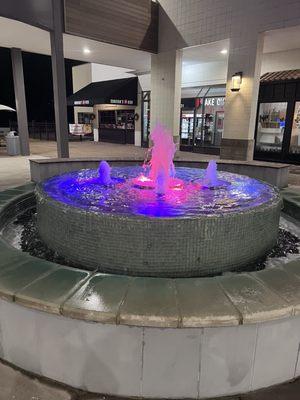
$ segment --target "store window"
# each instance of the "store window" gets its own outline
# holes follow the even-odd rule
[[[211,98],[205,98],[202,109],[199,109],[196,114],[195,137],[195,145],[201,147],[220,147],[223,131],[224,113],[224,109],[225,97],[213,97]]]
[[[182,143],[187,144],[188,142],[188,145],[193,138],[194,120],[194,110],[184,110],[186,111],[182,111],[181,130],[181,137]]]
[[[257,126],[256,149],[260,151],[278,153],[282,151],[282,146],[285,127],[286,120],[287,102],[272,102],[270,103],[261,103],[259,108],[259,112]]]
[[[300,101],[299,101],[295,103],[295,108],[294,112],[292,130],[290,143],[289,152],[292,154],[300,154]]]
[[[93,113],[88,113],[78,112],[78,124],[91,124],[93,119],[94,115]]]

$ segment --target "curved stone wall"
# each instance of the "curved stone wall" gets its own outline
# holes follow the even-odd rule
[[[292,379],[300,374],[300,367],[297,362],[300,337],[300,317],[280,319],[272,322],[226,327],[178,329],[122,326],[113,324],[91,323],[25,308],[17,304],[0,300],[1,357],[24,369],[74,387],[94,392],[128,397],[163,398],[182,398],[199,399],[243,393],[287,381]]]
[[[201,216],[194,218],[150,218],[135,216],[121,216],[91,212],[67,205],[52,199],[44,191],[41,184],[36,188],[38,224],[39,233],[47,245],[70,261],[89,269],[98,268],[104,272],[143,276],[184,277],[213,275],[228,270],[235,270],[255,261],[274,245],[277,237],[281,203],[279,195],[274,201],[246,211],[214,216]]]
[[[291,380],[300,375],[299,351],[300,333],[300,259],[272,268],[247,274],[230,274],[223,277],[182,279],[150,278],[137,278],[89,272],[67,267],[32,257],[9,246],[1,235],[0,245],[0,357],[26,370],[84,390],[127,397],[164,398],[188,398],[201,399],[243,393]],[[0,229],[20,212],[34,205],[34,199],[30,190],[26,188],[17,188],[0,194]]]

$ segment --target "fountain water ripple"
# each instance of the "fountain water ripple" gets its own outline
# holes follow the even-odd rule
[[[153,185],[153,181],[149,178],[145,178],[145,185],[149,184],[146,191],[134,185],[135,179],[142,175],[143,167],[137,166],[130,167],[115,167],[111,168],[112,181],[111,185],[103,185],[99,179],[97,170],[81,170],[54,177],[44,182],[43,187],[47,194],[56,200],[72,206],[95,212],[106,213],[115,213],[121,215],[141,215],[149,217],[193,217],[201,215],[220,215],[250,209],[273,200],[277,198],[277,193],[275,189],[264,183],[248,177],[225,172],[217,172],[218,180],[228,182],[227,186],[218,186],[211,190],[202,185],[205,175],[205,170],[194,168],[176,168],[176,178],[169,178],[169,187],[164,196],[158,196]]]

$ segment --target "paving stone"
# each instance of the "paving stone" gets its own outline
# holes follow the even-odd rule
[[[295,314],[300,313],[300,278],[295,275],[289,273],[285,270],[277,267],[263,270],[252,274],[252,275],[264,284],[270,289],[275,292],[281,297],[290,305],[292,306]]]
[[[75,294],[62,305],[62,314],[68,317],[106,323],[115,323],[120,305],[127,291],[131,278],[124,276],[117,276],[101,274],[96,274],[77,290]]]
[[[5,256],[1,254],[2,258],[0,264],[0,277],[7,272],[14,269],[18,266],[22,265],[29,261],[27,257],[22,257],[22,253],[20,254],[13,254],[7,255]]]
[[[224,292],[214,278],[194,278],[192,279],[176,279],[176,284],[182,320],[182,325],[185,327],[197,327],[231,325],[238,325],[241,318],[240,314],[235,307],[226,296]]]
[[[173,280],[156,278],[135,278],[130,286],[124,302],[120,308],[120,323],[123,324],[139,326],[166,327],[178,327],[180,318],[177,303],[175,287]]]
[[[55,270],[48,275],[32,283],[15,295],[15,300],[16,302],[29,307],[58,314],[60,313],[60,308],[63,302],[77,289],[83,284],[90,275],[87,271],[60,266],[57,270]]]
[[[290,316],[293,310],[291,306],[286,303],[282,298],[278,296],[265,285],[256,280],[249,274],[236,274],[217,278],[223,288],[230,299],[240,312],[242,315],[243,323],[251,323],[262,322]]]
[[[286,264],[282,265],[282,268],[289,273],[298,277],[299,279],[300,277],[300,259],[299,259],[292,261]]]
[[[32,282],[57,268],[57,265],[53,263],[38,259],[33,258],[22,264],[19,264],[1,274],[0,277],[0,297],[7,300],[13,301],[15,293],[19,291],[23,288],[28,285]]]
[[[47,382],[28,375],[5,364],[0,361],[0,400],[70,400],[74,398],[69,390],[64,389],[56,384],[51,384]]]

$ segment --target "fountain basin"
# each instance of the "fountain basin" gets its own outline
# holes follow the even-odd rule
[[[117,178],[127,176],[127,183],[116,188],[88,189],[86,183],[94,178],[94,170],[87,170],[55,177],[37,186],[36,191],[39,234],[49,247],[76,264],[91,270],[96,268],[104,272],[141,276],[164,277],[180,277],[209,276],[235,270],[247,266],[265,254],[275,243],[277,238],[281,201],[277,191],[272,187],[256,180],[229,173],[219,173],[220,179],[231,181],[231,187],[214,192],[207,188],[205,192],[193,184],[194,177],[199,176],[199,170],[187,168],[178,169],[176,176],[184,179],[186,186],[182,193],[170,194],[170,199],[165,199],[155,204],[150,190],[133,189],[130,184],[132,177],[138,175],[137,167],[115,168],[114,173]],[[123,203],[119,205],[119,193],[124,194]]]

